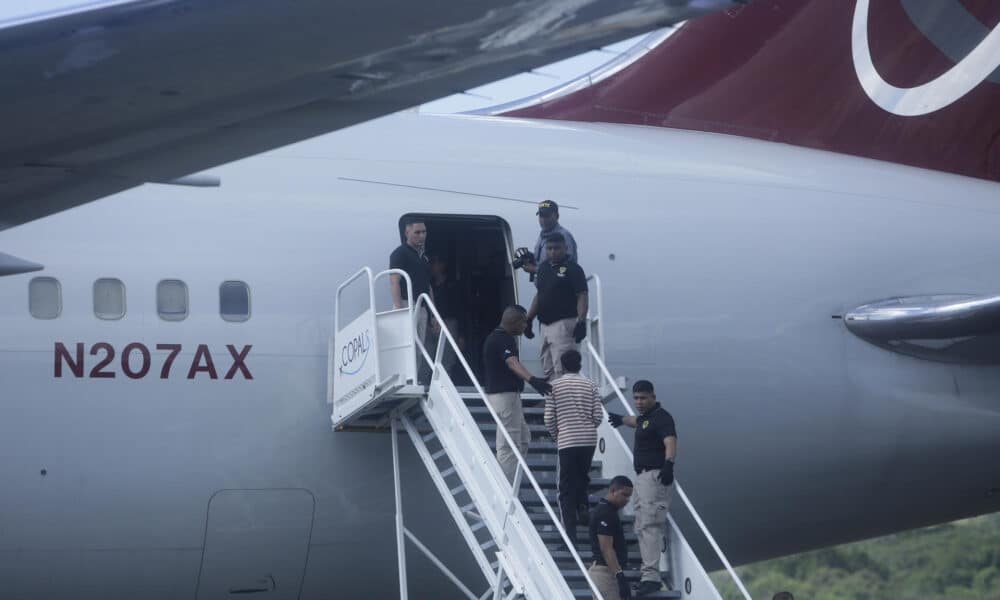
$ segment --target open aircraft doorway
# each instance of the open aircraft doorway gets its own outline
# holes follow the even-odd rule
[[[501,217],[418,213],[408,213],[400,217],[399,228],[401,242],[405,243],[404,222],[414,217],[423,219],[428,231],[425,254],[430,264],[435,304],[456,340],[477,378],[481,378],[482,365],[481,350],[486,337],[499,323],[502,311],[507,306],[517,302],[516,278],[511,265],[512,250],[510,226]],[[471,385],[463,370],[452,368],[455,385]]]

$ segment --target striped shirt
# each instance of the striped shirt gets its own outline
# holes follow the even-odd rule
[[[597,446],[597,429],[604,417],[603,408],[597,387],[591,380],[577,373],[568,373],[552,382],[552,394],[546,401],[544,413],[544,422],[552,437],[556,440],[558,449],[581,446]]]

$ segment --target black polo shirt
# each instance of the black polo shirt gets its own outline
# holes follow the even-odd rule
[[[394,250],[390,256],[390,268],[404,270],[409,276],[414,289],[414,298],[430,290],[430,272],[429,263],[426,257],[420,255],[416,249],[404,243]],[[409,296],[405,280],[400,281],[401,298],[407,300]]]
[[[578,317],[577,310],[577,297],[579,293],[588,291],[586,277],[582,268],[578,264],[565,261],[556,265],[546,262],[540,265],[537,272],[538,316],[540,323],[549,324],[564,319]]]
[[[589,534],[592,548],[593,560],[599,565],[607,566],[602,553],[597,535],[606,535],[612,537],[614,550],[620,567],[624,569],[627,563],[628,553],[623,528],[620,521],[618,509],[605,498],[602,498],[592,512],[589,527]]]
[[[671,415],[657,403],[648,412],[637,417],[636,430],[634,441],[634,465],[636,472],[646,469],[659,469],[665,464],[665,450],[663,439],[671,436],[676,437],[675,423]]]
[[[499,327],[487,336],[483,349],[485,383],[484,388],[486,393],[491,394],[511,392],[521,392],[524,388],[524,381],[507,366],[506,360],[512,357],[519,357],[517,343],[514,337]]]

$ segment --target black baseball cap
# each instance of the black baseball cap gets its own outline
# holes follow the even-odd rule
[[[554,212],[558,212],[558,205],[555,201],[549,200],[545,200],[538,203],[536,215],[541,215],[543,212],[547,214]]]

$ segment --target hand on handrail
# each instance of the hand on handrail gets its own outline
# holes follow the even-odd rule
[[[517,448],[509,433],[488,401],[484,391],[447,327],[441,327],[441,333],[454,350],[459,362],[465,370],[477,392],[483,400],[487,409],[514,455],[537,497],[542,500],[542,504],[556,529],[569,549],[576,565],[580,569],[592,591],[599,594],[598,589],[589,574],[579,554],[558,517],[548,503],[546,496],[537,480],[531,472],[524,457]],[[427,309],[433,319],[443,322],[442,318],[427,294],[421,294],[413,305],[415,313],[422,303]],[[414,335],[414,343],[429,364],[433,365],[435,361],[430,356],[423,343],[418,336]],[[545,387],[551,389],[547,381],[541,380]],[[517,494],[518,490],[512,490],[512,493]]]

